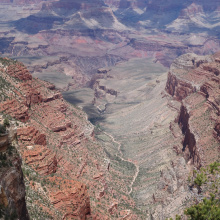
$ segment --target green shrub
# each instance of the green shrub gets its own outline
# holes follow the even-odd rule
[[[3,123],[5,127],[8,127],[10,125],[9,120],[8,118],[5,118]]]
[[[220,220],[220,203],[219,199],[215,199],[215,195],[213,194],[211,194],[211,198],[210,199],[204,198],[202,202],[196,205],[191,206],[190,208],[186,209],[184,213],[192,220]]]
[[[198,193],[202,195],[203,196],[203,200],[199,203],[191,206],[184,211],[185,215],[187,215],[187,219],[194,220],[220,220],[220,196],[219,192],[220,186],[220,163],[218,162],[214,162],[205,168],[201,168],[200,171],[194,171],[194,176],[192,177],[192,186],[196,185],[199,190]],[[176,220],[178,220],[182,218],[176,217]],[[191,178],[189,178],[189,182],[190,180]],[[202,189],[200,188],[203,187]]]
[[[220,168],[220,163],[216,162],[213,163],[209,165],[210,169],[210,173],[213,174],[215,174],[215,171],[219,171],[220,170],[219,166]]]
[[[207,178],[205,174],[206,173],[200,172],[202,173],[198,173],[194,181],[194,182],[197,186],[201,187],[203,183],[204,184],[207,180]]]

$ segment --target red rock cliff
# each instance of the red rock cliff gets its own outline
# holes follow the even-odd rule
[[[66,113],[65,105],[60,94],[56,92],[51,92],[46,88],[51,86],[45,82],[39,82],[33,78],[25,67],[20,63],[6,59],[6,63],[1,70],[1,78],[7,82],[7,87],[4,92],[5,97],[0,104],[1,111],[20,121],[26,122],[27,126],[21,124],[17,130],[19,150],[23,159],[26,164],[40,175],[47,176],[56,173],[60,162],[63,157],[53,149],[50,149],[48,145],[53,141],[60,147],[66,142],[79,143],[76,126],[73,125],[71,120],[65,118],[65,115],[60,110]],[[50,202],[59,213],[61,213],[63,219],[67,219],[71,217],[82,219],[86,219],[86,215],[90,213],[90,200],[85,185],[76,181],[71,181],[71,188],[66,186],[69,180],[62,176],[59,179],[59,183],[63,187],[58,189],[55,185],[51,189],[47,188],[50,195]],[[21,169],[21,160],[18,156],[13,162],[14,167],[2,173],[0,182],[1,188],[6,196],[7,202],[4,198],[4,203],[13,208],[21,219],[28,219],[27,209],[25,203],[25,190],[23,180],[23,175]],[[44,129],[49,129],[53,132],[60,132],[56,140],[52,139],[48,140],[48,133]],[[36,118],[45,122],[45,126],[41,127],[34,119]],[[48,184],[58,180],[58,178],[48,178]],[[44,111],[41,115],[36,111],[38,108]],[[10,94],[10,100],[7,99]],[[51,102],[54,102],[50,108]]]
[[[191,160],[192,163],[198,167],[212,162],[217,159],[219,152],[219,113],[220,95],[219,88],[220,80],[219,76],[220,70],[220,63],[219,61],[220,53],[217,53],[212,56],[201,57],[194,54],[189,54],[183,55],[176,59],[172,65],[168,74],[168,78],[166,86],[166,91],[178,101],[182,102],[182,104],[177,121],[183,133],[182,149],[187,160]]]
[[[126,184],[126,179],[120,179],[117,168],[111,167],[111,172],[109,172],[108,164],[106,164],[107,159],[102,146],[93,138],[94,128],[88,120],[86,115],[80,109],[76,108],[65,101],[60,93],[51,84],[32,77],[22,64],[8,59],[2,63],[0,71],[0,84],[2,81],[2,100],[0,104],[0,111],[12,117],[17,127],[18,141],[18,149],[24,162],[23,168],[25,175],[25,180],[28,187],[27,196],[27,205],[30,216],[35,215],[35,217],[46,218],[49,216],[54,219],[84,219],[88,218],[101,219],[112,219],[117,217],[115,216],[123,217],[128,205],[134,208],[134,201],[128,194],[128,190]],[[109,208],[115,203],[120,204],[109,212]],[[131,217],[135,216],[130,209],[129,211]],[[90,205],[90,196],[93,202]]]
[[[14,144],[11,142],[16,140],[13,138],[9,139],[10,133],[6,132],[5,134],[0,134],[0,199],[1,211],[3,214],[3,216],[7,216],[8,218],[13,219],[13,216],[18,218],[22,220],[28,220],[29,218],[28,212],[26,207],[25,196],[25,188],[22,169],[21,168],[22,161],[15,147],[11,146]]]

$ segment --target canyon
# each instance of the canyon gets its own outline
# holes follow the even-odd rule
[[[66,99],[71,101],[71,96],[81,100],[77,107],[70,105],[55,88],[52,84],[33,77],[22,63],[5,58],[1,60],[2,64],[1,71],[1,103],[0,108],[3,113],[2,118],[10,117],[10,127],[8,131],[13,133],[13,144],[20,154],[23,161],[21,166],[21,158],[16,168],[24,172],[26,191],[26,200],[29,216],[39,218],[42,214],[45,218],[66,219],[73,218],[84,219],[147,218],[160,219],[178,214],[199,195],[188,188],[187,179],[194,167],[199,168],[219,159],[219,106],[218,102],[219,72],[219,64],[220,56],[218,52],[213,56],[204,57],[193,54],[182,55],[172,63],[167,77],[166,68],[149,60],[144,62],[136,59],[117,65],[110,70],[101,69],[95,78],[91,89],[87,93],[93,91],[94,96],[91,100],[85,99],[85,90],[69,91],[63,94]],[[11,198],[6,192],[10,180],[6,179],[2,185],[1,204],[8,204],[5,194]],[[2,138],[3,152],[6,152],[5,143],[9,143],[8,139]],[[26,209],[24,204],[24,211],[16,210],[24,218]],[[91,113],[91,108],[96,109],[95,117]],[[89,122],[87,117],[96,124],[96,128]],[[19,187],[23,187],[23,200],[24,198],[24,182]],[[24,181],[22,173],[19,178]],[[87,115],[81,109],[87,110]],[[15,182],[17,177],[13,176]]]
[[[18,0],[14,1],[0,0],[0,53],[0,101],[1,123],[0,147],[1,157],[9,159],[9,164],[3,163],[0,169],[0,214],[14,216],[21,219],[165,219],[180,214],[184,219],[183,210],[195,201],[201,201],[202,197],[198,194],[197,189],[189,186],[188,180],[194,172],[214,161],[219,161],[219,140],[220,132],[219,109],[219,83],[220,63],[219,16],[220,10],[218,1],[206,2],[202,0],[173,1],[117,0],[98,0],[92,1],[66,0],[30,1]]]
[[[134,58],[151,58],[158,62],[169,67],[173,60],[180,55],[186,53],[193,52],[199,55],[204,55],[213,53],[219,51],[219,9],[218,0],[208,4],[203,0],[193,1],[189,0],[184,2],[180,1],[168,1],[166,4],[159,0],[154,2],[141,0],[131,1],[124,0],[110,1],[97,0],[92,2],[75,0],[45,1],[6,1],[4,0],[0,2],[1,27],[0,38],[0,52],[5,56],[20,60],[27,66],[30,72],[42,79],[50,80],[63,90],[80,88],[86,86],[99,68],[111,66],[119,62]],[[59,83],[55,80],[59,77]]]
[[[109,168],[110,160],[106,155],[101,144],[94,139],[94,127],[88,120],[84,112],[76,107],[72,106],[63,99],[61,94],[49,83],[32,77],[22,63],[5,58],[2,60],[1,77],[2,81],[1,88],[1,111],[10,118],[10,129],[14,129],[17,138],[15,138],[16,146],[21,156],[23,162],[22,169],[25,176],[26,194],[26,199],[29,215],[33,218],[39,218],[44,216],[44,218],[67,219],[71,218],[84,219],[106,219],[118,217],[123,217],[127,215],[135,217],[136,213],[130,210],[135,209],[133,199],[128,195],[127,191],[126,182],[129,182],[133,174],[132,170],[128,171],[121,181],[119,174],[125,169],[124,164],[128,166],[129,162],[126,163],[115,157],[115,166]],[[12,75],[11,68],[15,71]],[[113,145],[110,141],[109,146]]]
[[[186,54],[179,57],[172,63],[168,75],[164,66],[159,66],[150,60],[132,60],[128,62],[119,64],[109,70],[99,70],[93,82],[94,97],[87,98],[93,92],[83,89],[72,92],[65,92],[64,97],[69,101],[75,103],[84,109],[90,117],[90,121],[96,122],[100,129],[105,131],[105,134],[111,134],[111,139],[117,144],[116,153],[125,160],[130,161],[135,165],[136,173],[131,183],[131,196],[136,200],[136,206],[142,209],[145,213],[145,219],[161,219],[180,214],[184,207],[189,206],[193,200],[202,201],[199,197],[187,183],[194,169],[199,169],[206,166],[214,161],[219,161],[219,136],[218,132],[219,122],[219,52],[212,56],[199,56],[195,54]],[[103,140],[102,135],[97,135],[97,138]],[[113,151],[106,147],[106,151]]]

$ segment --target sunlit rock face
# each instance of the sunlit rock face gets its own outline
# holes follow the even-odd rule
[[[153,1],[135,0],[130,1],[126,0],[108,0],[84,1],[74,0],[22,1],[2,1],[0,8],[1,22],[0,47],[0,52],[8,56],[16,57],[25,63],[30,71],[43,79],[55,79],[54,75],[58,75],[63,79],[59,86],[64,90],[84,86],[89,84],[93,74],[100,68],[114,65],[118,62],[124,61],[133,58],[151,58],[167,67],[169,67],[173,60],[181,54],[193,52],[200,55],[204,55],[213,53],[219,50],[219,10],[217,1],[213,1],[209,4],[202,1],[173,1],[169,0],[165,2],[160,0]],[[6,9],[10,13],[4,13]]]
[[[219,93],[217,92],[219,88],[219,76],[220,72],[219,57],[219,52],[211,56],[200,56],[193,54],[186,54],[181,56],[175,60],[170,69],[166,86],[166,91],[176,99],[182,103],[178,120],[180,126],[184,135],[183,146],[183,150],[186,159],[191,161],[195,166],[200,167],[208,164],[213,161],[217,160],[219,135],[218,136],[219,118]],[[206,126],[205,130],[201,129]]]

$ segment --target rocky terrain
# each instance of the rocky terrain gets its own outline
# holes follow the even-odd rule
[[[167,77],[167,69],[160,64],[146,59],[136,59],[116,65],[110,69],[99,69],[97,74],[92,79],[89,90],[82,89],[77,92],[68,91],[63,94],[66,99],[80,107],[75,107],[66,102],[59,91],[52,84],[33,77],[22,63],[6,58],[1,58],[1,98],[0,109],[3,114],[3,118],[10,118],[8,127],[14,138],[14,144],[18,151],[16,162],[10,155],[11,166],[15,165],[14,176],[2,182],[1,203],[3,210],[9,210],[10,215],[16,214],[28,219],[27,210],[31,218],[62,219],[116,219],[120,218],[135,219],[157,219],[170,217],[183,213],[183,209],[199,197],[195,189],[190,189],[187,183],[188,178],[194,168],[199,168],[219,159],[219,104],[218,99],[220,54],[202,56],[191,54],[185,54],[176,59],[171,66]],[[3,152],[7,152],[8,135],[3,133],[2,146]],[[6,193],[10,187],[14,188],[12,184],[16,184],[15,196]],[[88,112],[89,119],[97,126],[95,127],[89,122],[86,115],[80,108]],[[24,182],[26,187],[26,205],[24,201]],[[24,202],[22,206],[16,206],[20,201]],[[88,101],[87,93],[93,94]],[[7,157],[12,153],[2,153]]]
[[[25,196],[26,192],[25,191],[25,186],[21,167],[22,161],[19,154],[16,149],[15,144],[16,146],[15,139],[15,129],[6,129],[3,125],[4,121],[2,116],[1,120],[0,147],[0,219],[4,216],[10,219],[17,218],[27,220],[29,219],[29,215],[26,207]]]
[[[3,163],[0,172],[3,176],[0,183],[0,211],[5,215],[15,215],[24,218],[43,219],[163,219],[183,213],[183,209],[194,201],[200,199],[195,188],[190,189],[187,182],[194,169],[199,169],[214,161],[219,161],[219,140],[220,132],[219,109],[219,90],[220,54],[215,52],[219,50],[219,4],[217,0],[206,2],[202,0],[173,1],[117,0],[50,0],[46,1],[36,0],[30,1],[18,0],[14,1],[0,0],[0,54],[14,59],[0,58],[0,108],[3,124],[5,119],[9,121],[1,136],[2,147],[0,148],[2,161],[9,160],[9,164]],[[26,204],[24,199],[26,189]]]
[[[219,70],[220,66],[219,53],[217,53],[213,56],[200,57],[194,54],[189,54],[183,55],[176,60],[171,66],[166,87],[166,91],[176,99],[182,103],[178,120],[178,124],[180,125],[184,137],[182,150],[183,150],[185,158],[193,164],[198,167],[204,166],[211,163],[213,161],[219,161],[219,141],[218,137],[219,111]]]
[[[170,125],[178,115],[180,104],[169,97],[163,92],[166,84],[167,76],[167,69],[160,65],[156,64],[150,60],[134,60],[124,64],[117,65],[109,71],[102,78],[98,72],[99,77],[93,85],[94,93],[93,103],[99,113],[91,114],[92,107],[88,108],[88,104],[84,108],[95,123],[108,134],[117,145],[115,149],[106,147],[106,151],[110,152],[115,151],[121,158],[134,164],[136,173],[131,183],[130,195],[135,199],[137,207],[145,212],[145,219],[161,219],[167,217],[174,216],[182,210],[185,204],[189,202],[192,196],[188,189],[186,182],[190,169],[185,160],[181,155],[177,155],[173,149],[175,143],[181,144],[181,131],[177,125],[176,133],[179,129],[179,135],[175,137],[170,127]],[[63,94],[67,100],[71,101],[71,93],[69,92]],[[72,94],[83,101],[80,91]],[[103,138],[99,135],[97,135],[98,140]],[[78,103],[79,106],[83,106],[83,103]]]
[[[1,29],[0,36],[0,52],[5,56],[13,57],[25,63],[28,67],[29,71],[42,79],[48,79],[61,89],[65,90],[69,90],[83,87],[89,84],[93,74],[100,68],[114,65],[119,62],[134,58],[153,58],[156,62],[160,62],[165,66],[169,67],[173,60],[180,55],[185,53],[194,52],[200,55],[205,55],[210,54],[219,50],[219,14],[218,1],[213,1],[208,4],[204,0],[193,1],[189,0],[185,1],[169,1],[165,3],[159,0],[155,1],[133,0],[134,1],[122,0],[117,0],[113,1],[105,0],[98,0],[90,2],[85,0],[81,1],[76,0],[42,1],[4,1],[0,1],[0,14],[1,20],[0,25]]]
[[[137,207],[144,211],[146,219],[162,219],[182,213],[184,207],[190,205],[192,201],[201,199],[196,192],[196,189],[190,189],[187,183],[193,169],[198,169],[207,165],[214,161],[219,161],[219,105],[218,101],[219,79],[219,52],[212,56],[200,56],[193,54],[182,55],[173,62],[167,75],[165,68],[154,63],[150,60],[132,60],[126,63],[121,63],[110,69],[100,69],[93,79],[91,86],[93,91],[83,89],[72,92],[67,92],[63,94],[67,100],[80,106],[88,113],[90,120],[97,124],[116,145],[114,149],[105,147],[108,152],[116,152],[123,160],[133,162],[136,172],[130,186],[130,195],[135,199]],[[97,134],[97,138],[103,140],[102,135]]]
[[[98,143],[94,138],[94,126],[88,121],[84,112],[66,102],[52,84],[33,77],[22,63],[5,58],[1,58],[1,99],[0,108],[5,117],[10,118],[10,129],[14,129],[14,133],[17,137],[16,146],[23,161],[22,165],[23,175],[21,169],[21,159],[19,160],[19,172],[14,171],[20,180],[25,181],[26,189],[26,202],[28,211],[31,218],[39,219],[43,217],[47,219],[101,219],[122,218],[126,216],[130,218],[136,218],[138,212],[141,217],[141,212],[136,208],[134,200],[130,197],[128,192],[130,188],[126,186],[131,182],[135,172],[130,162],[126,161],[122,161],[114,155],[111,163],[109,156],[103,150],[102,143]],[[14,203],[17,204],[20,200],[24,201],[24,182],[23,183],[23,188],[22,198],[17,196]],[[23,217],[26,209],[24,204],[24,210],[19,211],[19,216],[21,211]],[[113,143],[109,140],[108,146],[113,147]],[[11,187],[9,179],[6,187]],[[2,183],[4,191],[6,183]],[[8,203],[2,202],[6,207]],[[124,179],[119,179],[121,174]]]

